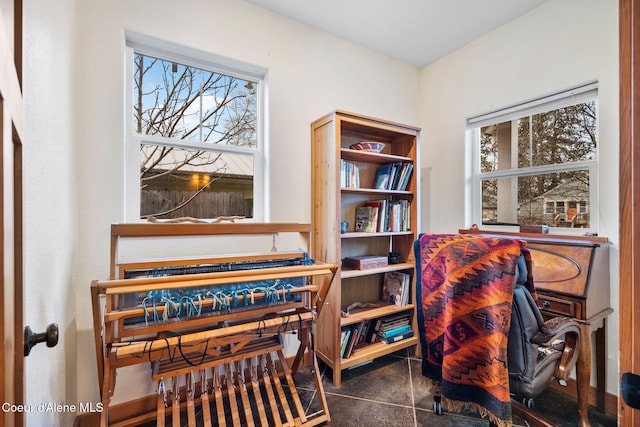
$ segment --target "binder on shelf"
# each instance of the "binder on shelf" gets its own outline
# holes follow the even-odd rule
[[[413,330],[409,330],[404,333],[387,338],[380,338],[380,341],[386,344],[389,344],[403,340],[414,336],[414,332]]]

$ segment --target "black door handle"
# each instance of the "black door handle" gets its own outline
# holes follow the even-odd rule
[[[31,330],[30,326],[26,326],[24,330],[24,356],[28,356],[30,352],[32,347],[39,343],[43,342],[47,342],[47,347],[53,347],[57,345],[59,336],[58,325],[54,323],[47,325],[46,332],[36,334]]]

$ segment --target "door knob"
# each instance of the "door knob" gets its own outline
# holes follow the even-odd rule
[[[26,326],[24,330],[24,356],[28,356],[30,352],[32,347],[39,343],[43,342],[47,342],[47,347],[54,347],[58,343],[59,333],[57,324],[52,323],[47,326],[46,332],[40,333],[35,333],[31,330],[30,326]]]

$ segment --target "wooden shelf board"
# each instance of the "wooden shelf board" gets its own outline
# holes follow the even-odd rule
[[[340,368],[345,369],[359,364],[402,349],[416,345],[419,339],[415,336],[390,344],[386,344],[381,342],[371,344],[355,349],[350,357],[346,359],[341,359]]]
[[[378,301],[379,307],[369,308],[357,308],[350,312],[349,317],[342,317],[340,320],[340,327],[358,323],[364,320],[382,317],[406,311],[413,313],[414,304],[408,304],[404,306],[395,306],[383,301]]]
[[[346,160],[357,161],[365,161],[371,163],[380,163],[380,164],[396,162],[408,162],[413,163],[414,161],[412,158],[408,157],[388,154],[371,152],[366,151],[341,148],[341,157]]]
[[[362,238],[379,237],[383,237],[403,235],[410,235],[414,234],[413,231],[406,231],[402,232],[371,232],[373,233],[365,232],[352,232],[342,233],[341,236],[342,239],[353,238]]]
[[[382,267],[361,270],[355,269],[351,269],[341,268],[340,276],[342,279],[356,277],[365,276],[387,272],[394,271],[405,270],[414,268],[414,263],[399,263],[397,264],[390,264],[386,266]]]
[[[369,188],[355,188],[341,187],[341,192],[344,193],[369,194],[375,194],[386,195],[390,194],[397,195],[406,195],[413,196],[413,192],[406,190],[385,190]]]

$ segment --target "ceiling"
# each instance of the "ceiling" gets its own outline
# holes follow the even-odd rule
[[[542,4],[549,0],[362,0],[246,0],[256,5],[343,38],[406,63],[421,68]]]

